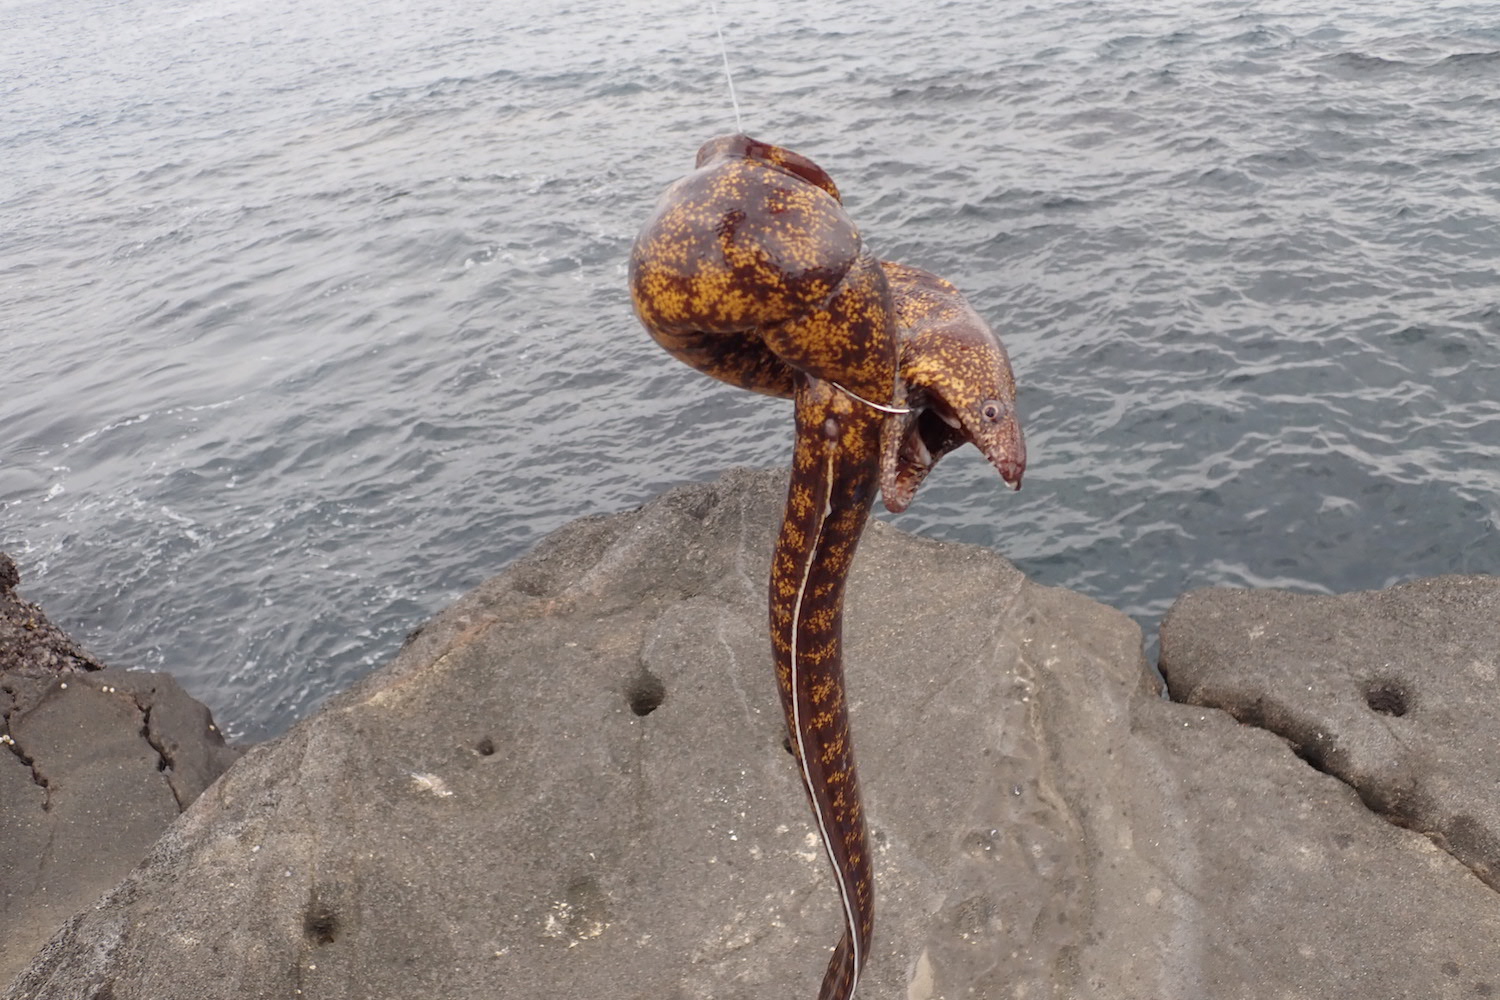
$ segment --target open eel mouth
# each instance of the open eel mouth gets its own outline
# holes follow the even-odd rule
[[[917,490],[940,458],[967,442],[972,443],[984,453],[1006,484],[1016,491],[1020,489],[1026,461],[1024,442],[1018,420],[1012,410],[994,422],[978,417],[966,420],[955,414],[939,397],[913,392],[908,399],[909,413],[891,415],[882,427],[881,444],[881,491],[884,504],[890,512],[899,513],[907,509]]]

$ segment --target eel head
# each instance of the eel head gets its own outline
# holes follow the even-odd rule
[[[980,449],[1010,488],[1019,490],[1027,461],[1024,437],[1015,407],[1016,385],[1006,352],[995,334],[949,283],[920,270],[883,263],[890,280],[900,326],[900,376],[905,388],[907,412],[888,416],[881,431],[880,488],[886,508],[893,512],[905,511],[923,480],[942,456],[968,442]]]

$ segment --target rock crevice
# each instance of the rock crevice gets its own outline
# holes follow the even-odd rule
[[[1161,629],[1161,669],[1174,700],[1224,710],[1241,722],[1276,733],[1310,766],[1347,784],[1373,813],[1396,826],[1427,836],[1493,890],[1500,891],[1500,758],[1494,722],[1500,703],[1496,681],[1500,671],[1500,580],[1486,576],[1450,576],[1411,582],[1380,591],[1328,596],[1221,588],[1188,593],[1173,606]]]
[[[15,595],[19,576],[13,562],[0,553],[0,740],[17,764],[0,768],[0,982],[17,972],[70,915],[93,902],[137,864],[174,818],[238,756],[214,730],[207,708],[190,699],[167,674],[108,670],[47,620],[40,609]]]
[[[51,783],[42,772],[35,761],[14,738],[7,732],[0,736],[0,743],[4,745],[29,772],[33,784],[43,790],[44,796],[41,807],[44,812],[50,810]],[[8,715],[5,720],[8,724]]]

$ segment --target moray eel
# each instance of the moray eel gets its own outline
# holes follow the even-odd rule
[[[713,138],[699,150],[695,171],[668,187],[636,239],[630,258],[629,281],[635,313],[652,337],[670,354],[703,373],[744,389],[794,399],[795,443],[785,514],[772,558],[769,603],[773,660],[788,731],[815,822],[839,888],[844,930],[824,975],[819,1000],[850,1000],[870,950],[874,909],[872,868],[845,701],[842,646],[843,596],[857,545],[878,491],[890,510],[903,510],[937,460],[966,440],[978,444],[1009,484],[1018,489],[1026,458],[1014,407],[1015,386],[1003,347],[952,285],[924,271],[872,258],[843,207],[838,189],[826,172],[804,156],[742,135]]]

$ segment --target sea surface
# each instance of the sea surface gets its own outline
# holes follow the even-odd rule
[[[631,509],[676,484],[788,459],[790,405],[711,382],[665,356],[633,320],[624,283],[627,249],[663,186],[690,169],[699,143],[736,127],[711,0],[533,0],[527,3],[255,0],[0,0],[0,546],[19,561],[25,593],[112,665],[172,670],[240,740],[272,736],[390,657],[408,631],[574,517]],[[1431,574],[1500,571],[1500,31],[1492,4],[1334,0],[995,3],[991,0],[717,0],[745,132],[805,152],[830,171],[874,252],[954,280],[1002,335],[1016,367],[1031,456],[1024,491],[1011,495],[972,448],[944,460],[899,526],[998,549],[1041,583],[1070,587],[1128,612],[1151,634],[1176,594],[1211,584],[1344,592]]]

